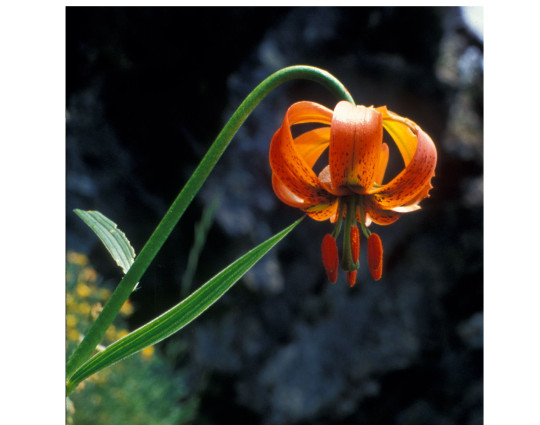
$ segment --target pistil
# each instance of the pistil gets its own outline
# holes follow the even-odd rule
[[[343,242],[343,251],[341,265],[342,269],[348,272],[353,272],[359,267],[358,258],[353,258],[351,242],[351,228],[356,226],[356,202],[359,195],[354,194],[344,198],[346,206],[345,213],[345,220]]]

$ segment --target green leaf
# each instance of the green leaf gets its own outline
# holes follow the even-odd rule
[[[116,224],[98,211],[85,211],[78,209],[73,210],[96,234],[103,243],[117,264],[123,271],[125,275],[135,260],[135,252],[129,241],[123,232],[118,229]]]
[[[104,351],[97,354],[81,366],[71,377],[67,383],[67,395],[71,392],[80,382],[97,372],[135,353],[168,337],[187,325],[207,309],[223,295],[261,258],[293,229],[301,222],[302,218],[245,254],[227,267],[184,300],[160,316],[107,347]]]
[[[184,297],[188,295],[191,289],[193,278],[195,274],[200,255],[206,241],[208,232],[212,224],[214,215],[220,203],[220,195],[214,197],[209,205],[204,208],[201,219],[195,226],[195,234],[194,241],[189,252],[187,264],[181,281],[181,296]]]
[[[161,221],[139,253],[128,271],[120,282],[98,317],[66,364],[66,375],[68,379],[90,358],[108,328],[120,310],[122,305],[132,292],[168,237],[203,184],[238,130],[257,105],[270,93],[280,85],[288,81],[296,79],[305,79],[314,81],[326,87],[340,98],[347,100],[354,104],[354,100],[340,81],[326,71],[313,67],[301,65],[287,67],[277,71],[267,78],[256,87],[239,106],[215,140]]]

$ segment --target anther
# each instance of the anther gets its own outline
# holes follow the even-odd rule
[[[360,239],[358,226],[354,225],[355,226],[351,226],[350,239],[352,258],[355,263],[358,263],[360,251]]]
[[[335,283],[337,281],[339,262],[338,250],[337,246],[336,241],[330,234],[326,234],[323,239],[321,246],[323,266],[324,266],[328,279],[331,283]]]
[[[383,254],[383,250],[382,243],[380,238],[377,233],[373,233],[368,237],[367,258],[368,266],[371,274],[374,280],[378,280],[382,277]]]
[[[350,287],[352,287],[354,286],[356,282],[357,270],[353,270],[355,271],[345,273],[347,277],[347,282]]]

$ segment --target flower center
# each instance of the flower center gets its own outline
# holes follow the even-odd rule
[[[364,200],[365,195],[355,193],[339,198],[338,216],[332,233],[326,235],[322,245],[323,262],[330,281],[334,283],[337,279],[338,254],[336,240],[341,232],[342,224],[344,228],[341,263],[341,267],[347,274],[347,282],[351,287],[355,285],[357,271],[359,264],[360,242],[360,233],[357,224],[359,221],[362,232],[368,241],[368,258],[369,268],[372,275],[376,280],[380,279],[382,271],[382,245],[379,237],[368,229],[365,224]]]

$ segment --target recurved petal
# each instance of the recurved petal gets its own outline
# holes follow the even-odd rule
[[[381,209],[389,209],[416,204],[428,195],[429,188],[431,188],[431,180],[435,173],[435,169],[437,160],[437,152],[434,144],[430,137],[422,130],[418,126],[416,148],[414,153],[406,168],[387,184],[373,190],[372,197],[377,207]]]
[[[389,158],[389,148],[386,143],[382,143],[381,148],[379,159],[375,173],[374,178],[374,184],[381,185],[383,181],[385,172],[388,164]]]
[[[375,109],[382,114],[383,120],[383,127],[390,135],[396,144],[404,160],[405,166],[407,166],[412,159],[416,150],[417,140],[416,134],[419,127],[416,123],[404,117],[402,117],[388,110],[386,106],[382,106]]]
[[[383,134],[382,119],[382,114],[374,109],[363,106],[355,106],[348,102],[342,101],[337,104],[332,120],[329,153],[329,161],[331,177],[333,186],[337,188],[341,186],[359,186],[361,191],[371,189],[375,176],[375,172],[378,164]]]
[[[378,208],[371,198],[367,196],[364,202],[364,207],[366,216],[374,222],[379,225],[388,225],[393,223],[399,219],[404,212],[400,212]]]
[[[293,142],[295,148],[299,156],[304,159],[307,165],[311,168],[313,167],[321,155],[329,146],[330,134],[330,127],[323,127],[321,128],[317,128],[302,134],[294,139]]]
[[[388,210],[388,211],[384,210],[376,209],[378,210],[373,210],[366,215],[372,221],[378,225],[389,225],[395,222],[401,217],[402,213],[396,213],[392,211]]]
[[[312,122],[327,124],[331,124],[333,111],[318,103],[306,101],[300,101],[302,102],[297,102],[290,106],[286,113],[285,118],[287,120],[289,125],[293,125],[298,124]]]
[[[274,192],[279,199],[284,203],[290,206],[297,208],[308,208],[314,204],[309,203],[297,196],[288,189],[279,179],[274,173],[272,176],[272,185]]]
[[[305,201],[293,194],[274,174],[272,177],[272,183],[273,189],[276,195],[281,201],[290,206],[301,209],[305,212],[312,218],[319,221],[330,219],[334,221],[337,211],[338,203],[336,198],[329,198],[324,201],[327,203],[317,203],[313,204]]]
[[[334,223],[337,217],[338,207],[338,200],[334,200],[327,204],[321,204],[311,207],[304,209],[308,216],[318,221],[324,221],[329,219]]]
[[[271,143],[269,157],[272,170],[289,190],[302,199],[312,203],[317,203],[322,192],[316,176],[306,158],[311,161],[321,153],[322,136],[320,132],[315,132],[301,143],[300,154],[296,149],[289,126],[300,123],[316,122],[330,125],[332,113],[330,109],[313,102],[297,102],[289,107],[284,117],[282,125],[274,135]]]
[[[271,143],[269,155],[270,164],[273,172],[276,176],[287,188],[291,192],[296,196],[311,205],[322,203],[328,203],[328,195],[320,185],[317,176],[306,161],[299,154],[295,148],[289,126],[289,121],[286,114],[282,127],[276,131]]]

